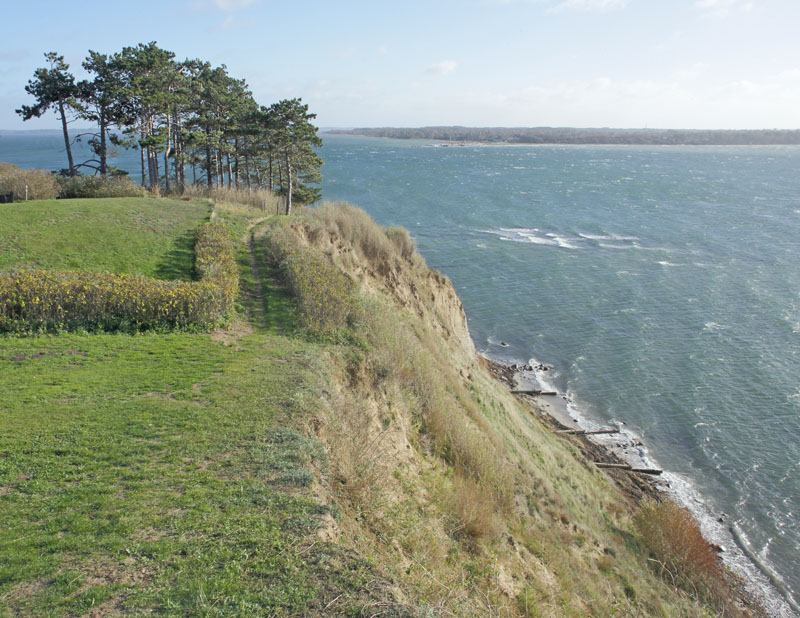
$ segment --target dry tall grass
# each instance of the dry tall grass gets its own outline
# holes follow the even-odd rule
[[[395,256],[407,261],[413,261],[416,248],[407,231],[401,228],[395,227],[385,229],[380,226],[364,211],[345,202],[324,202],[312,211],[311,221],[317,225],[311,229],[316,233],[323,229],[355,249],[360,257],[365,259],[374,266],[378,266]]]
[[[183,196],[195,199],[212,199],[217,202],[245,205],[262,211],[266,214],[278,214],[283,212],[284,204],[282,198],[267,189],[258,189],[215,187],[210,188],[199,184],[185,186]]]

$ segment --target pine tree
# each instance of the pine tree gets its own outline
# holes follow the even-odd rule
[[[80,111],[80,105],[77,101],[78,89],[73,75],[68,72],[70,66],[64,62],[64,57],[54,52],[49,52],[44,54],[49,66],[36,69],[34,73],[34,79],[30,80],[26,86],[25,91],[36,98],[36,104],[32,106],[23,105],[20,109],[14,110],[26,121],[34,117],[40,117],[52,106],[60,117],[68,160],[68,175],[76,175],[76,168],[73,159],[68,129],[68,112],[73,111]]]
[[[312,148],[322,146],[322,141],[317,135],[317,128],[309,121],[315,118],[316,114],[308,113],[308,105],[304,105],[300,98],[278,101],[268,109],[269,122],[272,128],[276,145],[283,159],[286,184],[282,188],[286,197],[286,214],[291,215],[293,194],[296,189],[293,183],[304,176],[312,175],[316,179],[322,162]],[[306,187],[301,181],[297,187],[302,191]]]

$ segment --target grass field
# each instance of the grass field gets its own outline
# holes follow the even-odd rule
[[[0,205],[0,218],[2,229],[0,236],[0,270],[15,268],[103,271],[143,275],[163,279],[192,279],[194,230],[210,214],[206,201],[194,201],[123,198],[88,200],[52,200]]]
[[[65,335],[0,339],[0,605],[0,616],[97,616],[120,615],[262,616],[313,613],[338,594],[345,600],[372,579],[369,565],[332,546],[315,547],[313,532],[334,510],[314,496],[314,470],[327,466],[322,448],[293,429],[316,400],[325,378],[322,349],[302,339],[282,336],[274,324],[244,315],[234,331],[219,334],[121,335]],[[36,262],[37,266],[119,268],[134,271],[144,262],[141,273],[166,274],[160,265],[205,216],[207,210],[184,202],[141,202],[132,207],[116,199],[115,208],[93,203],[57,204],[58,214],[50,202],[32,205],[24,214],[41,221],[22,236],[26,218],[16,211],[12,232],[18,263],[4,255],[5,267]],[[292,306],[278,285],[263,285],[257,297],[243,244],[240,251],[245,287],[250,286],[252,298],[241,306],[274,305],[289,324]],[[115,236],[128,253],[124,260],[104,256],[109,244],[96,242],[90,231],[97,219],[148,231],[133,240],[128,233]],[[66,227],[73,242],[84,235],[73,260],[46,245],[43,255],[34,255],[35,247]],[[223,214],[239,236],[246,226],[243,213]],[[145,222],[158,220],[165,208],[169,227],[150,232]],[[179,260],[181,272],[187,275],[186,260]],[[70,224],[47,223],[57,218]]]

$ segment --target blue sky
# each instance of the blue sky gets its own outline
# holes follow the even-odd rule
[[[0,129],[58,128],[54,114],[24,124],[13,110],[29,100],[23,88],[48,51],[63,53],[76,75],[83,76],[80,64],[88,49],[111,53],[127,45],[154,40],[180,58],[197,57],[227,66],[232,76],[246,79],[259,103],[268,104],[283,98],[301,97],[317,115],[318,126],[415,126],[445,124],[480,126],[564,126],[694,128],[800,128],[800,2],[793,0],[410,0],[401,3],[378,0],[142,0],[124,3],[85,0],[80,7],[52,1],[5,4],[0,49]]]

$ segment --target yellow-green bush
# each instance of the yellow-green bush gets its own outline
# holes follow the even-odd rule
[[[238,286],[238,277],[231,238],[221,226],[205,225],[198,230],[196,249],[196,266],[201,280],[196,282],[163,281],[135,275],[68,271],[23,271],[0,277],[0,332],[36,332],[58,330],[122,330],[129,331],[208,327],[218,324],[232,308]]]
[[[210,224],[205,224],[198,229],[195,244],[195,270],[200,281],[211,283],[220,288],[225,306],[223,315],[232,309],[236,294],[238,290],[238,267],[235,259],[233,241],[227,229],[220,225]]]
[[[300,246],[290,229],[284,224],[278,223],[271,227],[265,237],[266,251],[269,260],[281,269],[283,277],[299,304],[299,318],[301,325],[316,335],[328,336],[344,329],[353,323],[357,315],[357,306],[354,295],[354,285],[340,270],[319,252],[311,248]]]
[[[27,196],[29,200],[52,199],[56,198],[59,193],[59,186],[53,173],[40,169],[22,169],[15,165],[8,163],[0,163],[0,194],[6,194],[14,191],[14,201],[21,201],[25,200],[27,186]]]

